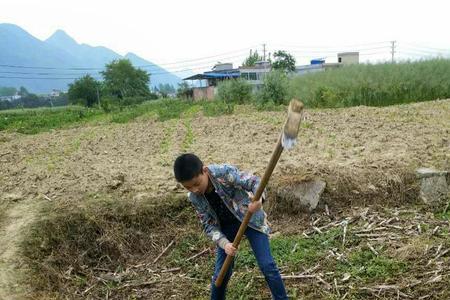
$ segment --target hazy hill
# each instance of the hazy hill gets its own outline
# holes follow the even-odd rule
[[[176,86],[182,80],[177,76],[167,71],[151,62],[131,53],[123,56],[105,47],[99,46],[95,47],[85,44],[80,44],[62,30],[58,30],[45,41],[39,40],[18,26],[11,24],[0,24],[0,86],[8,86],[17,87],[24,86],[30,91],[36,93],[47,93],[54,89],[67,90],[67,85],[87,73],[101,80],[99,72],[104,65],[114,59],[123,58],[129,58],[135,66],[141,66],[149,72],[154,74],[151,78],[151,86],[157,86],[161,83],[168,83]],[[89,70],[79,70],[85,68]]]

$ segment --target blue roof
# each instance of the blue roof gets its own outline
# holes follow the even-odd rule
[[[203,74],[207,77],[212,78],[233,78],[240,77],[240,72],[236,72],[232,73],[211,73]]]
[[[225,73],[213,72],[206,72],[208,73],[198,74],[182,79],[185,80],[193,80],[212,79],[218,79],[235,78],[239,78],[240,76],[240,72]]]

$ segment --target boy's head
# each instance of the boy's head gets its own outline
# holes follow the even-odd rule
[[[180,155],[175,161],[174,166],[174,172],[176,180],[182,184],[185,188],[192,192],[196,194],[204,194],[207,190],[209,182],[208,169],[204,166],[202,162],[196,155],[189,153]]]

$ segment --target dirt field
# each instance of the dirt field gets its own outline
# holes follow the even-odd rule
[[[256,112],[246,105],[238,108],[234,115],[208,118],[199,114],[181,119],[162,122],[144,119],[123,125],[100,125],[49,132],[30,136],[0,132],[0,190],[2,211],[0,215],[0,268],[9,272],[0,272],[0,298],[27,297],[16,284],[27,268],[17,253],[17,243],[23,230],[35,217],[35,209],[42,203],[77,202],[97,194],[113,194],[126,201],[150,198],[162,198],[183,192],[172,176],[172,162],[178,154],[187,151],[196,153],[207,163],[232,163],[241,169],[261,174],[264,170],[285,118],[285,112]],[[450,99],[409,105],[380,108],[362,107],[327,110],[306,110],[301,128],[297,148],[283,154],[273,176],[274,183],[281,178],[309,175],[320,177],[327,182],[328,205],[336,217],[348,217],[341,210],[387,203],[391,206],[406,206],[415,199],[405,199],[409,193],[405,182],[404,193],[390,194],[399,190],[406,179],[413,177],[416,167],[432,167],[442,170],[450,170]],[[293,222],[297,227],[284,226],[287,219],[274,219],[275,228],[283,233],[310,228],[310,216],[300,216]],[[444,272],[438,283],[448,279],[449,271]],[[449,228],[448,221],[439,223],[440,228]],[[444,254],[444,266],[448,267],[448,253]],[[445,250],[446,244],[438,251]]]

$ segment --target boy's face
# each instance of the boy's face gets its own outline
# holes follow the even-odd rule
[[[181,183],[185,188],[191,192],[199,195],[203,194],[207,191],[209,182],[208,169],[205,167],[203,167],[202,173],[201,173],[192,179],[188,181],[182,182]]]

